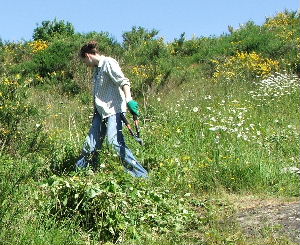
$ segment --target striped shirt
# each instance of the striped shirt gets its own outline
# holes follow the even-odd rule
[[[115,59],[101,55],[101,57],[98,65],[95,69],[93,81],[94,83],[94,100],[96,108],[99,114],[104,118],[105,118],[120,112],[126,112],[127,104],[125,99],[125,95],[121,87],[127,84],[130,86],[130,82],[124,75],[118,63]]]

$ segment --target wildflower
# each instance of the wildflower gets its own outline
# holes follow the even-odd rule
[[[191,157],[189,156],[183,156],[182,159],[183,161],[187,161],[191,159]]]
[[[220,126],[216,126],[214,127],[210,127],[209,130],[212,131],[216,131],[220,129]]]
[[[199,108],[198,110],[198,107],[194,107],[193,110],[193,112],[198,112]]]
[[[242,122],[235,124],[239,127],[241,127],[243,124],[243,122]]]
[[[213,118],[212,116],[211,121],[216,122],[217,120],[214,116]]]
[[[299,89],[299,78],[295,75],[283,74],[277,73],[274,75],[270,76],[267,78],[257,83],[256,82],[257,88],[257,89],[249,93],[253,99],[261,101],[268,102],[276,99],[277,100],[286,95],[290,95],[291,94]]]
[[[215,143],[218,144],[220,143],[220,137],[217,135],[215,139]]]

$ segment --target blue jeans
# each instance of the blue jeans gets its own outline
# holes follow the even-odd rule
[[[83,147],[82,154],[76,165],[77,168],[85,168],[91,164],[91,165],[95,167],[98,156],[98,153],[102,146],[105,136],[107,136],[107,141],[119,155],[125,168],[125,170],[135,177],[148,177],[148,173],[143,167],[136,159],[131,150],[127,147],[125,143],[124,138],[122,131],[123,124],[121,118],[121,113],[118,113],[107,118],[103,119],[101,115],[95,110],[90,130]]]

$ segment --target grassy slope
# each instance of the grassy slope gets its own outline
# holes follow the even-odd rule
[[[231,85],[215,84],[198,76],[180,86],[171,87],[150,98],[145,104],[142,97],[138,100],[144,105],[141,120],[142,135],[146,144],[144,148],[140,148],[125,131],[128,143],[138,157],[150,169],[151,177],[148,184],[154,188],[160,186],[182,196],[187,193],[200,202],[205,203],[205,209],[199,208],[204,225],[187,234],[172,234],[156,237],[143,237],[143,244],[170,244],[202,241],[206,244],[248,244],[246,236],[234,221],[228,218],[235,212],[234,206],[249,194],[259,196],[263,199],[272,196],[290,197],[298,196],[299,180],[295,175],[281,172],[282,168],[295,165],[299,147],[295,130],[299,129],[298,106],[299,93],[281,98],[273,103],[257,107],[257,102],[252,101],[247,91],[254,88],[248,84],[229,84]],[[49,167],[54,164],[59,173],[74,161],[78,155],[90,122],[89,116],[92,111],[90,103],[83,105],[79,97],[66,97],[51,89],[33,89],[28,100],[39,105],[40,114],[29,123],[41,124],[54,144],[53,151],[46,158],[30,160],[30,156],[24,157],[23,161],[16,162],[13,169],[2,166],[1,171],[6,179],[5,183],[11,190],[12,207],[4,216],[2,225],[7,228],[2,230],[1,237],[22,244],[32,241],[36,244],[50,244],[61,241],[67,243],[89,241],[89,234],[84,232],[76,232],[76,225],[67,221],[63,224],[56,224],[50,217],[46,220],[41,220],[33,208],[36,200],[34,196],[38,187],[38,183],[49,176]],[[230,117],[234,117],[230,123],[235,125],[243,121],[244,128],[251,128],[249,124],[254,124],[252,132],[248,133],[249,137],[261,133],[255,140],[247,141],[237,137],[237,133],[211,131],[212,123],[223,122]],[[267,244],[287,244],[284,237],[272,239],[272,232],[268,232],[261,237],[252,237],[251,244],[259,244],[263,241]],[[107,167],[108,171],[115,171],[109,165],[117,160],[114,155],[109,153],[105,147],[101,157],[102,161]],[[237,114],[238,108],[248,108],[241,114]]]
[[[190,205],[199,215],[199,224],[188,229],[183,233],[172,230],[162,235],[151,232],[124,241],[133,244],[293,244],[284,234],[276,233],[276,227],[266,227],[260,230],[260,235],[253,235],[249,237],[232,217],[254,200],[294,201],[299,199],[299,177],[295,174],[282,171],[286,167],[299,166],[299,87],[289,95],[286,91],[283,96],[275,96],[276,90],[255,100],[251,91],[255,94],[269,91],[261,91],[251,81],[218,82],[203,78],[200,65],[195,65],[190,69],[187,65],[184,72],[178,71],[179,78],[169,78],[169,84],[155,95],[137,98],[142,106],[141,128],[145,146],[141,147],[131,138],[125,128],[127,143],[141,161],[150,171],[150,180],[141,184],[136,180],[131,182],[138,189],[143,187],[149,190],[167,190],[181,198],[188,199]],[[30,104],[38,107],[38,113],[25,122],[32,131],[17,144],[20,155],[16,156],[1,155],[0,177],[0,244],[94,244],[100,243],[92,232],[85,230],[72,218],[59,222],[46,212],[41,213],[39,208],[44,201],[42,196],[48,194],[39,186],[55,174],[69,182],[73,177],[72,168],[79,154],[90,125],[92,109],[92,102],[87,91],[75,96],[62,95],[59,85],[41,85],[28,90]],[[121,172],[119,160],[105,145],[100,155],[102,170],[81,180],[82,182],[112,179],[117,181]],[[80,84],[81,88],[86,88],[90,85]],[[87,81],[87,77],[75,81]]]

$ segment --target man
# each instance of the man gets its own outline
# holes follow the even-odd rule
[[[122,131],[122,114],[126,112],[127,105],[132,114],[138,116],[139,114],[139,106],[137,102],[132,99],[129,80],[125,77],[118,63],[115,59],[101,55],[97,49],[97,43],[93,41],[83,46],[80,51],[80,58],[87,66],[95,68],[93,81],[94,83],[94,114],[91,127],[83,148],[81,157],[75,165],[79,168],[85,168],[91,164],[95,166],[97,160],[98,152],[101,149],[103,141],[106,135],[109,145],[118,153],[127,172],[136,177],[148,177],[148,173],[137,160],[131,151],[126,145]]]

